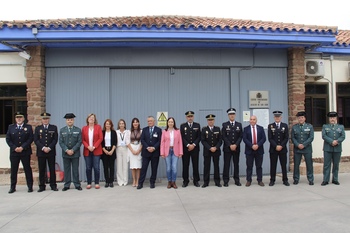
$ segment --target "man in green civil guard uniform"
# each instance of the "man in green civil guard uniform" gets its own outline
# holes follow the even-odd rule
[[[338,176],[339,166],[342,149],[342,143],[345,139],[345,135],[344,126],[340,124],[337,124],[337,119],[338,115],[337,112],[329,112],[327,115],[329,119],[329,124],[324,124],[322,128],[322,137],[324,141],[323,147],[324,155],[323,178],[322,186],[329,185],[330,175],[331,162],[333,162],[332,175],[333,175],[332,182],[333,184],[338,185],[340,184],[338,180]]]
[[[314,130],[312,125],[306,122],[306,111],[302,111],[297,113],[298,124],[293,125],[291,133],[291,138],[294,145],[294,165],[293,180],[294,180],[293,184],[296,185],[299,183],[300,173],[299,168],[302,157],[304,155],[306,166],[307,174],[307,178],[309,182],[309,185],[314,185],[313,167],[312,154],[313,150],[312,149],[312,142],[314,138]]]

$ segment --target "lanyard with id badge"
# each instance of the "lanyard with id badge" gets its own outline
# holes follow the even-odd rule
[[[120,141],[120,146],[126,146],[126,144],[124,140],[125,136],[125,131],[122,133],[120,133],[121,143]]]

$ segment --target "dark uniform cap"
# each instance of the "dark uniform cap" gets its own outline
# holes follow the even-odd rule
[[[229,108],[227,111],[228,114],[235,114],[236,113],[236,109],[234,108]]]
[[[193,116],[195,113],[192,111],[188,111],[184,114],[187,116]]]
[[[206,116],[207,121],[208,120],[212,120],[215,119],[216,116],[212,114],[210,114]]]
[[[72,113],[68,113],[66,114],[65,114],[64,118],[69,119],[75,118],[76,116]]]
[[[24,117],[24,116],[23,112],[16,112],[15,115],[15,117]]]
[[[306,112],[305,111],[301,111],[297,113],[296,116],[299,117],[300,116],[304,116],[305,117],[306,116]]]
[[[332,112],[328,112],[327,115],[327,117],[337,117],[338,116],[337,112],[333,111]]]
[[[283,113],[284,112],[280,111],[276,110],[278,111],[273,111],[274,116],[278,117],[282,115]]]
[[[50,118],[51,114],[46,112],[45,112],[41,114],[42,118],[46,119],[44,118]]]

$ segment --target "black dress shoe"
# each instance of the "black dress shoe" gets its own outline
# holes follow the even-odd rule
[[[297,185],[299,182],[300,181],[294,180],[293,183],[295,185]]]
[[[286,186],[290,186],[289,182],[288,181],[284,181],[283,184]]]
[[[42,192],[46,190],[43,188],[39,188],[37,192]],[[28,191],[29,193],[29,190]]]
[[[274,181],[270,181],[269,186],[274,186],[275,182]]]
[[[226,187],[230,186],[228,184],[228,183],[225,182],[223,186]]]
[[[328,182],[323,181],[321,184],[321,186],[329,185],[328,184]]]
[[[337,181],[332,181],[332,183],[336,185],[340,185],[341,184]]]
[[[70,187],[65,187],[61,190],[63,191],[67,191],[69,188]],[[79,187],[75,189],[81,188],[82,187]]]
[[[78,187],[75,188],[79,191],[82,191],[82,189],[80,186]],[[68,189],[69,189],[69,188],[68,187]]]
[[[222,187],[223,186],[219,183],[215,185],[218,187]]]
[[[33,188],[28,188],[28,192],[30,193],[33,192]]]
[[[182,185],[183,188],[187,187],[188,185],[187,181],[186,183],[185,181]]]
[[[314,182],[313,181],[309,181],[309,185],[314,185]]]
[[[109,183],[105,183],[105,186],[103,187],[108,188],[109,187]]]
[[[17,191],[16,190],[16,189],[11,188],[8,192],[10,194],[11,194]]]
[[[113,185],[115,184],[111,183],[110,182],[109,187],[113,188],[115,186]]]
[[[237,186],[241,186],[243,185],[239,182],[235,182],[235,185]]]
[[[59,191],[57,187],[53,188],[50,189],[53,191]]]
[[[194,186],[196,187],[200,187],[200,184],[198,182],[194,182]]]
[[[143,187],[144,186],[139,184],[137,187],[137,189],[142,189]]]
[[[204,184],[203,183],[202,188],[204,188],[208,187],[208,184]]]
[[[151,183],[150,186],[151,189],[154,189],[155,188],[155,184],[153,183]]]

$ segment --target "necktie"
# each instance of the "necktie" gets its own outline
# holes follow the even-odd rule
[[[234,125],[232,121],[231,124],[232,128]]]
[[[277,129],[280,129],[280,125],[281,124],[277,123]]]
[[[21,124],[20,126],[19,124],[18,129],[21,130],[22,128]]]
[[[190,123],[189,127],[192,128],[192,123]]]
[[[253,144],[257,144],[256,133],[255,126],[251,126],[253,127]]]
[[[150,131],[149,129],[150,135],[152,135],[153,131],[153,127],[150,127]]]
[[[71,131],[71,127],[67,128],[69,129],[69,134]]]

